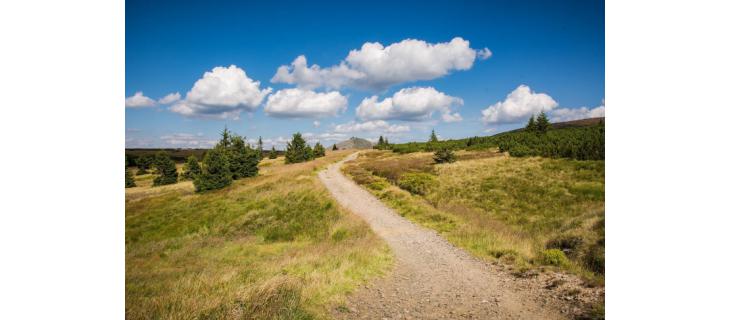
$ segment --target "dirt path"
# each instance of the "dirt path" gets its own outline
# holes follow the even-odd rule
[[[483,262],[479,261],[460,249],[453,246],[434,232],[415,225],[397,214],[368,192],[344,176],[340,170],[342,163],[355,158],[357,154],[352,155],[320,172],[318,176],[340,204],[364,219],[378,235],[387,242],[395,254],[396,262],[393,273],[362,288],[351,296],[348,303],[348,311],[335,311],[335,316],[342,318],[386,319],[442,319],[465,318],[488,319],[563,319],[562,315],[544,300],[528,290],[520,290],[512,277]]]

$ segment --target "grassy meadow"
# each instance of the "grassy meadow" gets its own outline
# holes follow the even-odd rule
[[[581,275],[589,283],[602,285],[604,269],[604,160],[581,161],[568,159],[553,159],[537,157],[510,157],[494,150],[458,151],[456,163],[434,164],[433,153],[422,152],[399,154],[388,151],[369,151],[343,169],[346,173],[406,218],[437,231],[451,242],[478,257],[488,260],[499,260],[507,264],[519,275],[525,275],[540,269],[551,268],[568,271]]]
[[[365,223],[336,204],[316,177],[317,170],[348,155],[348,151],[329,152],[325,157],[299,164],[283,165],[283,158],[261,161],[259,176],[234,181],[232,186],[216,191],[195,194],[191,181],[151,188],[152,175],[135,176],[138,187],[126,189],[126,225],[125,240],[126,262],[126,319],[210,319],[231,318],[254,319],[313,319],[328,318],[330,309],[343,303],[345,295],[369,278],[383,274],[392,264],[392,256],[385,243],[375,236]]]

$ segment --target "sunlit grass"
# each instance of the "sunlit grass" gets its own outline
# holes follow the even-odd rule
[[[328,308],[343,303],[345,295],[367,279],[382,274],[392,263],[391,254],[384,243],[371,232],[365,223],[336,205],[316,177],[316,170],[345,156],[348,152],[330,153],[326,157],[307,163],[284,165],[282,159],[264,160],[260,176],[236,181],[230,188],[201,194],[193,194],[189,181],[163,187],[145,186],[127,189],[126,222],[126,317],[132,319],[190,319],[205,318],[294,319],[328,318]]]
[[[580,274],[593,281],[602,282],[603,247],[604,237],[603,223],[604,215],[604,162],[537,158],[511,158],[495,153],[457,152],[457,163],[434,165],[430,160],[432,153],[418,153],[399,155],[388,152],[370,152],[345,168],[346,173],[404,216],[420,224],[438,231],[451,242],[484,259],[499,259],[512,265],[518,273],[536,266],[557,264],[546,262],[545,254],[555,254],[550,248],[564,250],[569,263],[559,263],[556,267]],[[593,263],[597,257],[599,262]]]

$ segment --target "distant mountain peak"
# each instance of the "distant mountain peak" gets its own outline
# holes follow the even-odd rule
[[[356,137],[354,136],[346,140],[335,143],[337,146],[338,150],[355,149],[371,149],[373,145],[371,142],[365,139]],[[330,149],[332,148],[330,145]]]

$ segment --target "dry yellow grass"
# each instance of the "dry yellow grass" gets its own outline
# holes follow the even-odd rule
[[[336,205],[315,176],[316,170],[342,158],[350,152],[328,152],[327,156],[311,162],[288,165],[283,165],[283,158],[262,161],[259,176],[237,181],[226,189],[195,195],[189,182],[159,187],[145,186],[127,189],[126,218],[126,317],[132,319],[189,319],[206,318],[293,319],[327,318],[329,309],[343,302],[346,294],[368,279],[381,274],[390,266],[392,259],[386,245],[373,235],[365,223]]]
[[[530,266],[545,264],[545,259],[563,268],[602,282],[604,198],[604,161],[581,161],[561,159],[527,158],[512,158],[491,152],[481,152],[458,152],[456,163],[435,165],[431,161],[432,153],[415,153],[399,155],[388,152],[369,152],[345,169],[353,178],[406,217],[438,231],[454,244],[466,249],[476,256],[488,259],[500,259],[515,265],[519,271],[526,271]],[[542,258],[547,249],[556,247],[567,252],[568,261]]]

